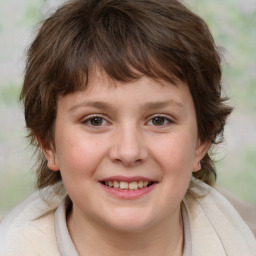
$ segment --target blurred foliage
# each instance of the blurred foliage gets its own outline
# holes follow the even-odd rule
[[[0,86],[0,102],[5,104],[8,105],[13,105],[13,104],[17,105],[17,102],[19,98],[20,90],[20,86],[16,84],[10,84],[7,86]]]
[[[14,205],[23,200],[25,196],[29,195],[34,188],[34,176],[31,172],[27,172],[27,170],[21,170],[20,172],[16,173],[6,173],[1,175],[0,184],[0,191],[5,193],[1,194],[0,201],[0,216],[10,210]]]
[[[240,141],[227,152],[222,148],[218,157],[221,161],[217,162],[218,183],[243,199],[249,202],[256,204],[256,147],[255,141],[256,135],[256,28],[256,1],[252,0],[217,0],[213,1],[207,0],[190,0],[185,2],[189,6],[205,20],[209,27],[214,37],[217,46],[223,47],[223,82],[226,94],[231,98],[231,105],[235,107],[233,115],[242,123],[241,116],[250,118],[252,122],[247,122],[248,126],[239,125],[240,129],[232,133],[233,137],[228,139]]]
[[[37,23],[42,16],[39,8],[42,4],[43,1],[41,0],[36,0],[30,1],[32,0],[26,0],[25,3],[26,7],[21,25],[22,26],[28,26],[35,25],[35,23]]]
[[[245,147],[240,151],[239,155],[233,155],[233,157],[228,159],[228,161],[222,161],[217,163],[217,167],[219,171],[218,174],[220,178],[218,182],[220,186],[225,187],[229,190],[234,192],[239,191],[238,196],[249,202],[256,204],[255,189],[256,191],[256,177],[255,173],[256,159],[256,152],[255,147]],[[240,162],[242,158],[244,164],[245,162],[244,168],[241,168]],[[224,171],[228,169],[230,171]]]
[[[224,63],[224,82],[228,88],[231,97],[235,99],[237,104],[241,110],[256,110],[256,102],[255,98],[256,94],[256,15],[256,1],[232,0],[217,0],[213,1],[207,0],[191,0],[186,2],[195,11],[205,19],[214,36],[217,45],[224,47]]]

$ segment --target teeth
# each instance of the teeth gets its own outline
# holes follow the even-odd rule
[[[119,182],[118,181],[114,181],[113,184],[114,184],[114,188],[119,188]]]
[[[120,189],[128,189],[128,182],[121,181],[120,184]]]
[[[107,184],[109,187],[113,187],[113,182],[112,181],[108,181]]]
[[[134,182],[129,183],[129,188],[130,190],[134,190],[138,189],[138,185],[137,181],[132,181]]]
[[[143,188],[143,184],[144,182],[143,181],[139,181],[138,184],[138,185],[139,188]]]
[[[117,189],[130,190],[134,190],[141,189],[148,186],[152,184],[152,182],[144,181],[133,181],[129,183],[124,181],[106,181],[104,184],[109,187],[113,187]]]
[[[143,184],[144,187],[148,186],[148,181],[144,181]]]

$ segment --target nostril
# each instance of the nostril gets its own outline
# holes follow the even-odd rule
[[[131,131],[127,131],[126,134],[111,147],[109,152],[109,156],[112,161],[116,163],[125,165],[126,166],[132,166],[140,164],[144,162],[148,157],[148,152],[144,144],[140,142],[140,139],[136,137],[131,139],[131,135]]]

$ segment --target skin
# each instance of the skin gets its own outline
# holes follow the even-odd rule
[[[72,239],[80,255],[137,255],[182,255],[183,233],[183,227],[180,212],[180,204],[188,188],[192,173],[200,169],[199,163],[209,148],[209,142],[201,142],[198,137],[195,110],[192,97],[186,84],[179,80],[176,85],[143,77],[136,81],[125,83],[114,81],[101,74],[97,73],[91,77],[87,90],[78,92],[59,98],[57,106],[57,115],[55,125],[55,147],[48,146],[43,148],[50,169],[54,171],[60,170],[65,187],[73,203],[73,208],[67,219],[68,228]],[[154,186],[150,191],[137,198],[122,198],[106,192],[105,186],[100,182],[114,176],[121,176],[125,179],[137,176],[154,181]]]

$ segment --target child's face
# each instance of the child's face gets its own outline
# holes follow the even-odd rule
[[[48,167],[53,170],[60,170],[64,184],[73,203],[73,210],[72,217],[92,223],[104,225],[122,230],[142,230],[158,224],[164,225],[168,222],[179,217],[179,209],[180,203],[186,192],[191,178],[192,172],[198,170],[198,163],[203,157],[208,147],[208,143],[201,143],[198,138],[195,109],[191,95],[186,84],[179,81],[176,86],[165,82],[160,83],[145,77],[135,82],[123,84],[116,82],[116,87],[110,86],[110,81],[101,77],[92,77],[87,90],[68,95],[59,99],[57,107],[57,114],[55,126],[55,150],[45,149],[45,154],[48,161]],[[152,185],[147,187],[147,182]],[[127,189],[128,185],[132,189]]]

